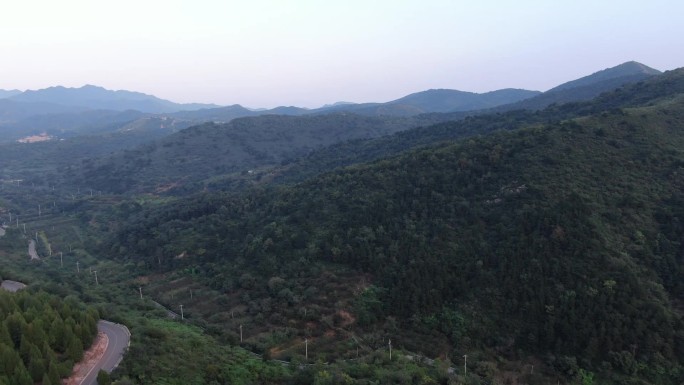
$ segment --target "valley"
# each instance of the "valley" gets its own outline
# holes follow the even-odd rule
[[[118,384],[202,384],[206,383],[279,384],[385,383],[502,384],[677,384],[684,380],[684,322],[681,310],[684,246],[684,73],[681,69],[662,73],[632,62],[557,87],[546,93],[514,92],[516,96],[457,110],[453,92],[416,94],[381,105],[336,105],[327,111],[242,117],[219,123],[194,120],[199,115],[217,117],[216,106],[187,112],[144,111],[101,114],[56,141],[0,144],[0,225],[0,278],[27,283],[26,295],[53,295],[130,329],[130,344],[111,379]],[[122,331],[108,330],[111,345],[118,345]],[[107,372],[117,366],[118,353],[108,358]],[[409,115],[408,101],[423,106]],[[86,107],[75,104],[59,108],[79,110]],[[173,107],[157,100],[154,108]]]

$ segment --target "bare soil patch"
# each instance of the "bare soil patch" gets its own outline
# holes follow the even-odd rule
[[[71,376],[61,381],[63,385],[79,385],[92,369],[100,360],[103,356],[108,346],[108,338],[105,333],[99,332],[92,346],[85,352],[82,360],[74,366]]]

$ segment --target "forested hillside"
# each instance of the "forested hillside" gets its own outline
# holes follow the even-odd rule
[[[178,192],[198,190],[196,183],[226,175],[246,173],[253,168],[277,165],[328,145],[351,139],[379,137],[424,124],[431,124],[448,119],[451,115],[404,118],[369,117],[343,113],[307,116],[282,116],[274,115],[237,119],[225,124],[208,123],[192,127],[154,142],[85,164],[83,168],[66,173],[67,177],[81,185],[115,193],[149,191],[161,192],[171,190]]]
[[[579,367],[624,384],[630,378],[642,378],[653,384],[680,383],[683,375],[684,331],[681,314],[675,304],[682,300],[684,176],[684,99],[678,94],[682,78],[681,71],[665,74],[659,82],[645,82],[605,97],[600,103],[583,105],[581,117],[538,122],[519,129],[413,151],[393,158],[328,173],[295,186],[253,190],[243,194],[206,194],[145,211],[134,205],[121,206],[124,224],[105,245],[107,251],[143,265],[151,271],[189,268],[218,290],[246,292],[250,297],[280,295],[267,289],[275,276],[294,298],[306,298],[306,285],[290,285],[293,280],[317,275],[322,265],[331,264],[371,276],[371,285],[355,295],[354,305],[347,308],[360,328],[395,317],[408,330],[432,325],[449,338],[452,356],[489,348],[510,359],[523,352],[537,354],[559,373],[576,376]],[[331,293],[330,301],[342,300]]]
[[[72,298],[64,300],[44,292],[32,293],[26,290],[15,293],[0,290],[0,384],[14,385],[51,384],[56,385],[61,384],[61,379],[70,375],[74,364],[82,358],[84,350],[90,346],[97,332],[98,312],[92,308],[85,309],[84,305]]]
[[[530,125],[561,121],[572,118],[594,114],[617,108],[641,105],[684,92],[684,70],[674,70],[659,76],[652,76],[647,80],[628,85],[603,94],[591,101],[569,103],[549,107],[538,111],[518,110],[498,113],[478,114],[434,125],[419,127],[378,138],[353,140],[332,145],[313,152],[288,164],[270,171],[275,182],[288,182],[299,181],[338,167],[371,161],[395,155],[413,148],[432,145],[443,142],[458,140],[472,136],[485,135],[500,130],[513,130]],[[233,180],[213,182],[215,186],[236,186]]]

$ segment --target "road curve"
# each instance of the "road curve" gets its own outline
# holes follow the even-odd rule
[[[101,368],[110,373],[118,366],[122,359],[130,344],[130,332],[126,326],[108,321],[100,320],[97,325],[98,332],[102,332],[107,336],[108,340],[107,348],[102,357],[92,369],[88,373],[80,383],[79,385],[97,385],[97,376]],[[15,281],[5,280],[0,283],[0,288],[11,292],[15,292],[26,287],[25,284]]]
[[[98,322],[98,331],[105,333],[109,340],[107,348],[103,356],[100,360],[89,372],[81,382],[81,385],[97,385],[97,375],[100,369],[110,372],[116,368],[122,359],[130,343],[130,332],[126,326],[102,320]]]

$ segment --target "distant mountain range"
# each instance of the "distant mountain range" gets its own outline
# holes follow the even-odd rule
[[[152,114],[169,119],[174,122],[173,127],[182,128],[208,121],[226,123],[238,118],[268,115],[282,115],[295,116],[346,113],[376,117],[410,117],[425,114],[456,114],[451,118],[461,118],[466,114],[509,111],[518,109],[537,110],[550,105],[591,99],[604,92],[657,75],[661,72],[637,62],[629,62],[565,83],[544,92],[515,89],[504,89],[481,94],[447,89],[433,89],[415,93],[384,103],[356,103],[341,102],[315,109],[309,109],[292,106],[283,106],[271,109],[249,109],[237,104],[223,107],[209,104],[180,104],[138,92],[108,90],[101,87],[89,85],[78,88],[52,87],[36,91],[0,90],[0,141],[15,140],[19,137],[44,132],[62,137],[76,133],[83,134],[90,128],[95,132],[120,129],[122,124],[112,124],[111,117],[116,115],[118,123],[131,123],[136,119],[146,119]],[[122,122],[127,116],[132,120]],[[444,121],[445,116],[435,120]]]
[[[172,186],[190,191],[199,187],[191,185],[215,177],[210,183],[218,184],[218,177],[276,165],[287,165],[277,173],[279,178],[301,179],[300,175],[310,176],[309,170],[325,171],[339,165],[354,163],[357,159],[372,160],[381,155],[405,150],[414,146],[486,133],[496,130],[507,129],[522,124],[540,123],[539,115],[512,108],[507,114],[510,120],[498,119],[504,124],[493,124],[489,116],[500,116],[473,111],[423,114],[411,116],[385,116],[365,115],[332,109],[327,113],[317,113],[298,116],[268,115],[235,119],[228,123],[196,125],[125,153],[121,153],[92,162],[79,183],[87,183],[104,191],[157,191]],[[559,88],[554,94],[577,99],[583,94],[575,91],[589,89],[602,89],[614,79],[604,76],[621,72],[612,69],[584,78],[578,87]],[[465,93],[448,90],[432,90],[404,97],[397,105],[430,104],[434,107],[438,100],[445,100],[444,94],[458,97]],[[243,107],[232,106],[224,108],[172,114],[178,119],[196,118],[199,114],[243,111]],[[435,123],[460,121],[464,123],[459,129],[442,131],[445,126],[434,126]],[[420,137],[416,137],[416,127],[424,127]],[[388,136],[406,130],[406,135]],[[553,111],[551,116],[561,116],[561,112]],[[361,141],[370,138],[380,138],[375,141]],[[626,71],[634,78],[640,78],[630,71]],[[463,120],[467,115],[473,115],[471,119]],[[237,179],[230,175],[229,183]],[[296,165],[289,163],[298,158]],[[618,76],[621,83],[625,76]],[[504,94],[500,100],[508,98]]]
[[[332,111],[346,111],[363,115],[384,116],[411,116],[426,113],[440,113],[470,111],[490,108],[523,100],[541,94],[539,91],[534,91],[515,89],[504,89],[480,94],[469,92],[447,89],[433,89],[411,94],[401,98],[384,103],[338,104],[329,107],[317,109],[313,113],[324,113]]]
[[[37,90],[30,90],[7,97],[13,101],[34,103],[39,102],[94,109],[122,111],[129,110],[135,110],[148,113],[166,113],[184,110],[195,110],[203,108],[213,108],[219,106],[211,104],[179,104],[142,93],[122,90],[114,91],[91,85],[86,85],[79,88],[68,88],[60,86]]]

